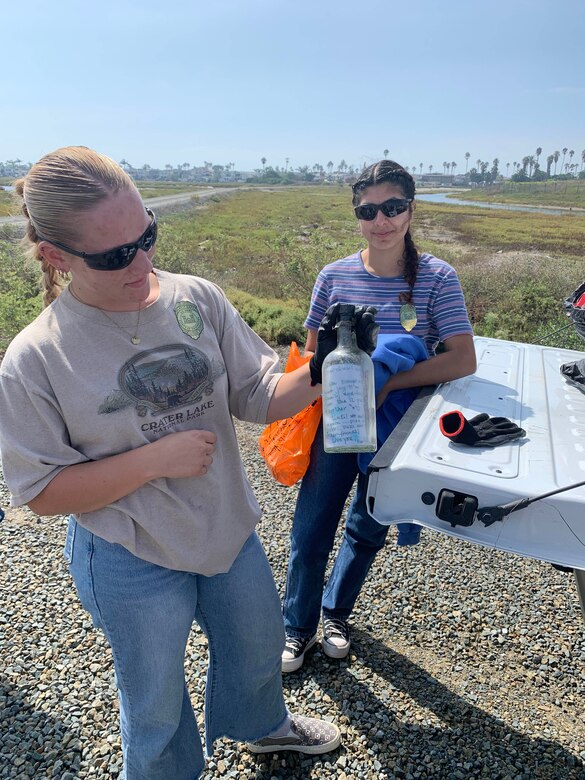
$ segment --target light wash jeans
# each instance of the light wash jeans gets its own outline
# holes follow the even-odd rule
[[[186,685],[184,669],[186,642],[195,619],[208,638],[209,656],[205,706],[206,753],[210,757],[215,739],[224,736],[241,741],[256,740],[278,728],[287,716],[281,684],[281,653],[285,644],[280,603],[269,564],[256,533],[251,534],[228,573],[210,577],[168,569],[141,560],[121,546],[106,541],[84,529],[71,518],[64,551],[82,603],[111,645],[118,687],[125,780],[196,780],[204,768],[201,741]]]
[[[291,546],[283,608],[285,627],[288,634],[302,637],[311,636],[317,630],[321,611],[327,616],[348,619],[376,554],[384,545],[389,528],[378,523],[367,513],[366,504],[367,476],[358,471],[356,454],[331,454],[324,451],[321,423],[312,446],[310,465],[302,481],[295,510],[291,535]],[[326,567],[345,502],[351,490],[356,474],[358,478],[355,496],[348,511],[343,540],[326,588],[323,592]]]

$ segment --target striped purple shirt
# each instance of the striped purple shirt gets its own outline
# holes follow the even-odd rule
[[[409,291],[409,287],[403,276],[397,277],[380,277],[372,274],[365,269],[361,256],[361,251],[323,267],[319,273],[313,290],[310,309],[305,322],[305,328],[317,330],[327,307],[337,302],[376,306],[376,320],[380,326],[380,332],[385,334],[404,333],[404,329],[400,323],[400,293]],[[473,333],[468,317],[462,290],[455,270],[447,263],[425,252],[420,258],[413,297],[417,315],[417,323],[411,333],[424,339],[429,355],[433,355],[438,341],[444,341],[453,336]]]

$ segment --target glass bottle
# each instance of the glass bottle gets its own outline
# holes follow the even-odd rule
[[[369,355],[358,347],[354,327],[354,307],[342,303],[337,326],[337,347],[325,358],[322,368],[322,384],[324,448],[326,452],[336,453],[347,452],[371,452],[377,450],[376,429],[376,413],[373,362]]]

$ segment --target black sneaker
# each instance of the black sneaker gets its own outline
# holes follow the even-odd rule
[[[300,716],[292,716],[290,729],[288,734],[278,737],[267,737],[251,743],[246,743],[249,750],[254,753],[269,753],[281,751],[294,751],[306,754],[317,755],[331,751],[337,748],[341,742],[340,729],[335,725],[326,721]]]
[[[323,614],[323,634],[322,645],[324,653],[331,658],[340,659],[344,658],[348,655],[351,645],[349,627],[347,621],[341,619],[328,617]]]
[[[316,642],[316,633],[308,637],[299,637],[293,636],[286,634],[285,648],[282,654],[282,672],[292,672],[297,670],[303,665],[305,654]]]

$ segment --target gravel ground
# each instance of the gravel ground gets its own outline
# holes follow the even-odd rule
[[[585,689],[585,635],[573,578],[539,562],[484,549],[428,531],[416,548],[397,548],[392,530],[386,547],[378,557],[353,615],[353,645],[349,658],[341,662],[331,661],[317,648],[299,672],[284,676],[285,693],[291,711],[334,719],[343,731],[343,747],[329,756],[313,758],[282,754],[255,758],[240,745],[220,740],[203,778],[378,780],[428,778],[482,778],[516,780],[585,778],[585,726],[582,702]],[[0,778],[100,778],[117,778],[121,765],[113,669],[108,648],[79,605],[61,554],[65,533],[65,518],[37,518],[26,510],[9,510],[0,528],[0,652]],[[288,537],[296,490],[275,485],[257,455],[258,426],[238,426],[244,461],[264,513],[260,532],[282,593],[288,550]],[[194,630],[188,649],[187,668],[195,711],[201,714],[207,649],[200,631]],[[9,495],[0,481],[0,504],[6,509]]]

